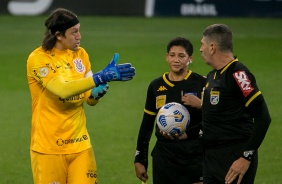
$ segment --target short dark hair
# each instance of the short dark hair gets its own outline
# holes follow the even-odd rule
[[[45,36],[43,40],[42,46],[45,51],[47,50],[51,50],[54,46],[57,40],[56,37],[55,32],[57,31],[61,32],[59,33],[64,36],[66,31],[66,29],[60,30],[54,30],[54,26],[55,28],[59,26],[67,23],[74,19],[77,19],[77,15],[72,12],[69,10],[62,8],[58,8],[54,10],[46,20],[45,23],[46,30],[45,32]]]
[[[209,26],[204,30],[203,35],[205,37],[209,40],[216,42],[216,43],[219,47],[220,50],[224,52],[225,51],[233,52],[233,43],[232,38],[233,40],[233,35],[231,30],[227,25],[223,24],[214,24]]]
[[[167,48],[167,53],[169,53],[169,52],[171,48],[171,47],[176,46],[182,46],[184,49],[185,47],[185,49],[189,56],[192,56],[193,52],[193,46],[191,42],[187,39],[182,37],[177,37],[173,39],[168,43]]]

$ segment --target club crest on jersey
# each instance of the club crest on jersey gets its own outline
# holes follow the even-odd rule
[[[213,105],[217,105],[219,101],[220,92],[218,91],[211,91],[210,94],[210,103]]]
[[[252,87],[251,82],[248,77],[246,73],[244,72],[246,71],[238,71],[234,73],[233,72],[233,77],[234,77],[244,96],[246,97],[252,92],[254,88]]]
[[[77,59],[73,60],[74,65],[75,63],[75,68],[78,73],[83,73],[85,70],[85,68],[83,64],[81,59],[79,59],[75,58]]]

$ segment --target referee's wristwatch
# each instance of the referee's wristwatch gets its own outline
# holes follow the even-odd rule
[[[251,161],[254,154],[254,150],[250,150],[248,151],[244,151],[242,155],[243,158],[249,161]]]

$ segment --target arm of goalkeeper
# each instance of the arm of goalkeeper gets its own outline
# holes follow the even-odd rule
[[[92,76],[94,81],[95,85],[98,86],[102,84],[106,84],[107,82],[114,81],[128,81],[132,79],[135,75],[135,68],[129,63],[117,64],[119,57],[118,53],[115,53],[113,58],[111,62],[102,70],[96,73]]]

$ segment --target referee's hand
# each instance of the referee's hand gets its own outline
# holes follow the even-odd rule
[[[251,162],[241,157],[240,158],[235,161],[234,161],[229,170],[225,178],[225,184],[229,184],[232,183],[238,176],[238,180],[237,184],[240,184],[244,175],[248,169]]]
[[[160,134],[164,136],[166,139],[175,140],[179,141],[180,140],[184,140],[188,138],[188,134],[187,136],[186,132],[184,132],[181,134],[176,134],[172,135],[168,133],[164,132],[160,130]]]
[[[137,162],[133,165],[135,165],[135,169],[136,175],[142,182],[147,183],[145,182],[149,179],[148,178],[147,172],[144,166],[140,163]]]

